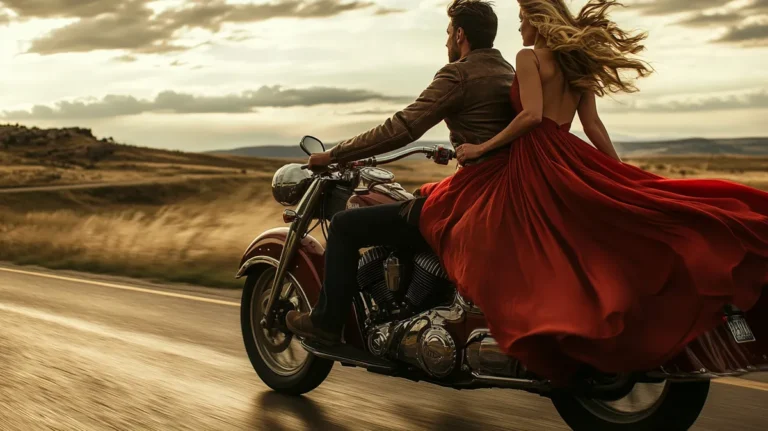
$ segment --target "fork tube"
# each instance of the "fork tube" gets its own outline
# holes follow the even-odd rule
[[[312,215],[316,213],[316,208],[323,193],[325,181],[321,179],[315,179],[298,205],[297,210],[297,217],[295,221],[291,223],[284,247],[283,247],[270,294],[264,313],[264,319],[260,322],[262,326],[267,329],[271,329],[275,323],[276,314],[273,308],[275,301],[281,294],[284,285],[282,281],[295,256],[304,234],[307,230],[312,220]]]

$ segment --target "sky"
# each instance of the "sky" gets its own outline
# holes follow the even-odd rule
[[[88,127],[99,137],[110,137],[127,144],[192,151],[204,151],[256,145],[295,145],[307,133],[330,143],[362,133],[414,100],[446,62],[447,0],[0,0],[0,122],[42,127]],[[656,70],[652,76],[638,81],[639,93],[605,97],[597,102],[603,120],[614,141],[667,139],[768,136],[768,0],[627,0],[610,15],[623,29],[649,32],[642,58]],[[499,29],[495,45],[511,63],[522,46],[519,32],[518,5],[515,0],[495,0]],[[442,122],[422,138],[447,142],[447,129]],[[585,4],[584,0],[566,1],[575,13]]]

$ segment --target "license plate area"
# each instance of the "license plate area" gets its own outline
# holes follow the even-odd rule
[[[736,314],[727,317],[727,324],[730,332],[735,341],[740,344],[752,342],[755,342],[756,340],[752,331],[743,315]]]

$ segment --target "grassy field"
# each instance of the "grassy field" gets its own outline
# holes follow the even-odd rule
[[[170,164],[134,162],[141,169],[115,168],[114,164],[87,170],[116,184],[105,187],[82,189],[62,189],[17,193],[0,193],[0,260],[18,263],[139,277],[163,281],[183,282],[225,288],[237,288],[242,283],[233,279],[241,254],[253,238],[266,229],[283,225],[280,214],[284,208],[273,201],[270,190],[271,173],[286,161],[253,159],[236,163],[248,165],[244,173],[239,166],[184,165],[175,181],[153,183],[153,179],[164,178]],[[768,190],[768,158],[714,157],[675,157],[629,160],[628,162],[664,176],[679,178],[707,177],[728,179]],[[454,167],[440,167],[428,161],[407,161],[390,166],[400,183],[410,190],[423,183],[437,180],[451,174]],[[6,184],[15,186],[40,185],[39,180]],[[62,168],[37,167],[43,176]],[[145,179],[145,184],[120,185],[127,180]],[[58,185],[77,182],[53,181]],[[6,170],[21,169],[5,166]]]
[[[128,170],[126,176],[120,176],[109,165],[103,170],[111,173],[113,185],[83,189],[60,188],[48,190],[0,194],[0,260],[21,264],[33,264],[56,269],[70,269],[227,288],[239,287],[242,283],[234,278],[242,253],[251,241],[264,230],[283,225],[281,214],[284,208],[273,200],[270,187],[272,173],[286,160],[262,160],[263,169],[238,174],[214,172],[204,175],[199,172],[193,178],[177,177],[175,181],[162,182],[157,170],[148,172],[145,184],[123,185],[127,181],[136,181],[137,172]],[[392,170],[403,179],[402,184],[410,190],[426,182],[440,179],[450,174],[453,168],[436,166],[429,162],[407,162],[391,166]],[[14,186],[41,186],[38,181]],[[316,234],[323,240],[319,228]]]

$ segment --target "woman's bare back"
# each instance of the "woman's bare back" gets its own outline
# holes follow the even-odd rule
[[[543,96],[543,117],[550,118],[560,125],[571,123],[574,119],[583,93],[572,90],[555,58],[554,53],[548,49],[533,49],[532,51],[535,55],[540,76]]]

